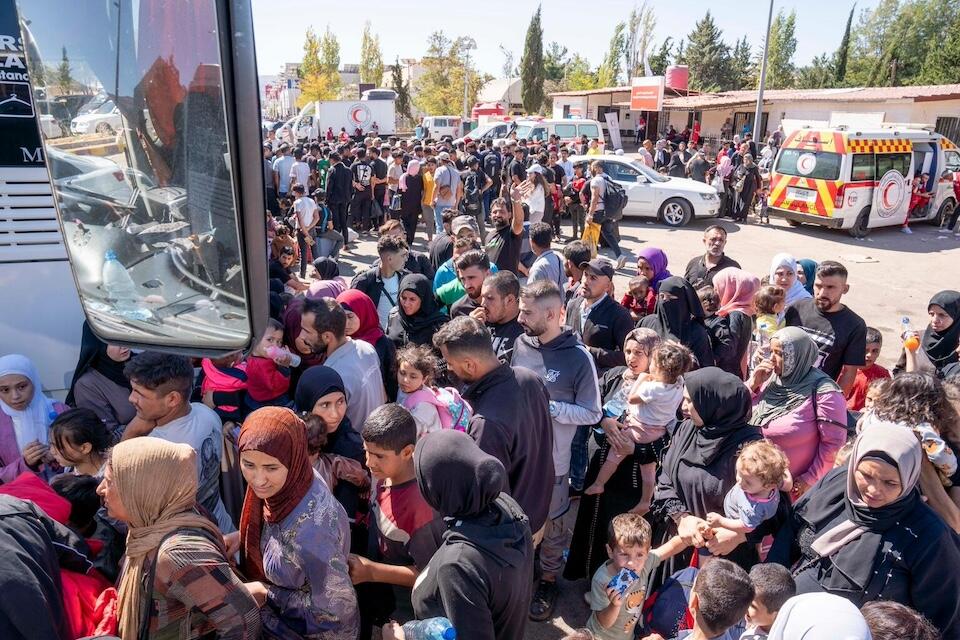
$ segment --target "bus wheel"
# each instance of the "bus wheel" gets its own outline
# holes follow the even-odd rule
[[[869,220],[870,212],[870,207],[866,207],[859,213],[853,226],[848,231],[851,236],[858,239],[864,238],[869,234],[870,230],[867,225]]]
[[[941,206],[936,215],[930,222],[932,224],[939,227],[943,226],[953,215],[957,204],[951,199],[947,199]]]

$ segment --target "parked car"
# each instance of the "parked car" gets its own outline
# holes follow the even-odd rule
[[[659,174],[638,160],[625,156],[608,154],[595,156],[575,155],[570,158],[574,165],[588,165],[593,161],[601,161],[607,177],[623,187],[629,199],[623,213],[623,217],[655,218],[667,226],[678,227],[686,225],[694,218],[717,217],[720,203],[716,190],[708,184],[690,179],[672,177]]]
[[[112,100],[108,100],[92,112],[77,116],[71,122],[70,127],[71,133],[79,135],[95,132],[106,135],[111,135],[122,128],[122,121],[119,110]]]

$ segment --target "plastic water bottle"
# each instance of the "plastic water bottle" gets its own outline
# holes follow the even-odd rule
[[[624,385],[603,407],[603,414],[607,417],[618,419],[626,413],[628,405],[627,391]]]
[[[456,631],[449,620],[444,617],[436,617],[418,621],[411,621],[401,626],[406,640],[455,640],[457,636]]]
[[[285,348],[274,346],[269,346],[266,351],[268,357],[273,360],[283,359],[284,358],[289,357],[289,366],[295,368],[299,366],[302,360],[299,355],[292,352]]]
[[[128,312],[136,310],[137,306],[136,286],[124,265],[120,263],[114,250],[107,250],[101,272],[102,286],[106,294],[113,302],[115,309],[120,312]]]
[[[900,323],[901,327],[901,337],[903,341],[903,346],[910,351],[915,351],[919,348],[920,344],[918,333],[913,329],[909,317],[903,316]]]

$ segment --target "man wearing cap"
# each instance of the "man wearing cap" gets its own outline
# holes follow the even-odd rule
[[[518,275],[522,240],[524,214],[521,200],[533,190],[533,184],[526,182],[521,185],[514,185],[509,189],[510,197],[509,206],[507,199],[500,197],[495,199],[491,205],[491,222],[494,228],[488,232],[485,242],[486,249],[491,262],[497,265],[500,270],[506,270]]]
[[[451,221],[450,226],[452,234],[451,251],[451,257],[445,261],[437,268],[433,283],[434,292],[438,291],[444,285],[457,279],[457,274],[453,262],[455,258],[453,250],[454,243],[462,238],[471,239],[479,243],[480,236],[476,221],[472,216],[464,215],[456,215]]]
[[[451,161],[450,154],[442,150],[437,157],[439,164],[434,176],[434,209],[441,211],[447,208],[457,208],[461,186],[461,182],[459,174]]]

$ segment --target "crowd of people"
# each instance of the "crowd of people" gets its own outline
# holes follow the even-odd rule
[[[960,638],[960,469],[960,292],[942,291],[929,300],[929,326],[886,350],[902,352],[892,372],[879,365],[882,336],[843,301],[851,285],[843,264],[776,254],[767,273],[750,274],[727,251],[727,230],[718,223],[704,230],[702,253],[674,275],[666,251],[647,246],[631,261],[628,291],[615,292],[614,274],[626,265],[601,164],[567,173],[572,148],[514,142],[508,163],[494,149],[426,140],[397,146],[372,139],[353,148],[277,149],[268,174],[271,320],[249,353],[199,359],[105,344],[85,325],[80,359],[65,403],[47,396],[27,353],[0,356],[0,544],[6,552],[0,638],[372,638],[402,638],[404,622],[446,617],[463,638],[516,640],[535,622],[555,617],[559,592],[585,579],[589,615],[571,638],[901,638]],[[355,233],[376,235],[377,256],[348,283],[334,253],[320,253],[321,239],[355,252]],[[607,242],[612,258],[578,238],[559,245],[561,211],[573,208]],[[412,250],[424,220],[429,251]]]

